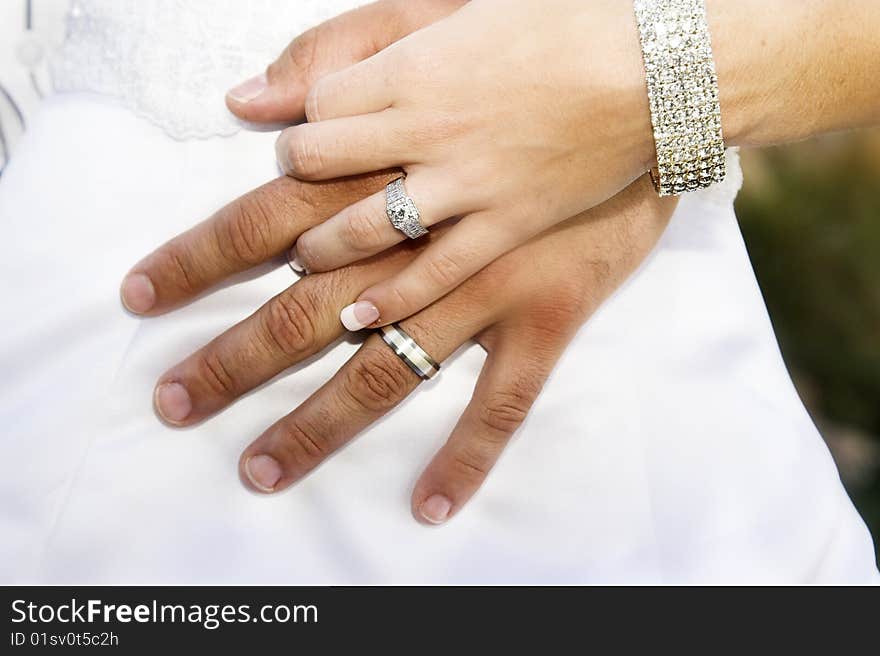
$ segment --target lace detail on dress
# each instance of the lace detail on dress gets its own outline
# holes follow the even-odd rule
[[[183,0],[73,0],[68,12],[66,41],[51,62],[55,90],[93,92],[118,98],[129,108],[162,128],[175,140],[232,135],[242,127],[224,106],[224,94],[231,86],[263,70],[297,34],[362,2],[349,0],[213,0],[204,3]]]
[[[67,18],[66,42],[53,59],[52,70],[55,90],[96,92],[120,99],[126,106],[163,129],[176,140],[232,135],[241,129],[240,122],[225,109],[224,94],[230,87],[263,70],[298,33],[364,2],[351,0],[213,0],[204,3],[181,0],[73,0]],[[730,204],[743,184],[737,151],[727,150],[727,179],[722,183],[689,195],[713,203]]]
[[[684,196],[686,198],[690,196],[698,198],[702,201],[720,205],[730,205],[735,199],[743,184],[743,173],[741,168],[738,148],[728,148],[726,152],[726,177],[722,182]]]

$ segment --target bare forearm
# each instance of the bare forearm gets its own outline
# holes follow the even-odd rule
[[[726,0],[707,0],[707,10],[711,27],[718,73],[724,131],[727,144],[760,146],[796,140],[832,131],[880,124],[880,18],[880,3],[873,0]]]

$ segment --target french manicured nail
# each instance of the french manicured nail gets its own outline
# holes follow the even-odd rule
[[[295,244],[288,253],[288,264],[295,272],[300,273],[308,273],[307,270],[299,258]]]
[[[341,312],[340,317],[341,321],[347,330],[352,331],[358,331],[372,324],[378,320],[380,315],[379,310],[371,303],[367,301],[359,301],[344,308]]]
[[[228,96],[237,102],[242,103],[250,102],[263,93],[268,84],[265,72],[249,79],[228,91]]]
[[[186,388],[179,383],[164,383],[157,388],[155,396],[155,402],[156,408],[162,418],[171,423],[179,423],[185,420],[190,414],[192,410],[192,404],[190,396]]]
[[[272,457],[267,455],[258,455],[249,457],[245,464],[245,472],[250,482],[258,489],[264,492],[269,493],[274,492],[275,487],[282,476],[282,468],[278,461]]]
[[[437,494],[431,496],[423,502],[419,509],[420,513],[424,519],[433,524],[440,524],[446,521],[452,508],[452,504],[450,500],[444,496]]]
[[[140,273],[134,273],[126,276],[121,287],[121,297],[123,305],[131,312],[138,314],[144,313],[148,311],[155,305],[156,299],[155,289],[150,279],[147,275]]]

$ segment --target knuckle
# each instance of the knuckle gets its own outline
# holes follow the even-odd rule
[[[557,342],[556,337],[561,335],[568,334],[573,326],[580,325],[589,311],[591,300],[589,293],[566,293],[556,289],[556,293],[549,297],[543,302],[535,305],[532,309],[532,324],[538,332],[545,334],[553,342]]]
[[[430,282],[438,287],[447,288],[453,287],[460,283],[463,277],[464,271],[460,262],[454,257],[442,253],[433,256],[427,259],[425,265],[425,270]]]
[[[443,148],[449,148],[451,143],[455,143],[461,136],[467,132],[468,127],[464,119],[453,113],[440,110],[435,110],[428,115],[425,120],[408,128],[411,140],[426,149]]]
[[[343,387],[346,391],[347,395],[359,410],[364,410],[370,413],[380,413],[385,412],[396,406],[407,394],[411,386],[409,372],[402,369],[402,364],[392,353],[373,349],[366,349],[351,362],[351,366],[347,368]]]
[[[383,288],[382,293],[385,299],[382,305],[388,315],[407,317],[413,313],[413,309],[419,306],[414,302],[415,298],[411,299],[408,293],[403,291],[399,283],[393,282],[388,284],[387,288]]]
[[[289,69],[308,80],[312,78],[317,66],[317,55],[320,38],[320,28],[312,28],[294,39],[284,51],[281,58],[269,66],[267,73],[270,79],[275,79]]]
[[[342,227],[340,238],[344,245],[354,250],[368,252],[380,248],[383,244],[382,234],[369,209],[359,204],[351,207],[347,212]]]
[[[199,379],[203,381],[213,395],[223,398],[231,398],[236,396],[238,388],[235,380],[220,354],[213,350],[209,350],[198,360],[197,373]]]
[[[252,196],[241,199],[231,207],[231,213],[226,221],[221,221],[217,236],[217,241],[221,254],[225,259],[249,266],[261,263],[271,256],[270,231],[272,212],[263,200]]]
[[[289,172],[295,176],[308,179],[321,173],[323,165],[319,141],[307,130],[298,129],[291,132],[287,146],[288,156]]]
[[[488,474],[490,467],[484,454],[472,447],[464,446],[455,450],[451,456],[451,464],[452,474],[456,479],[475,482],[483,480]]]
[[[192,295],[199,290],[198,282],[199,278],[194,267],[192,258],[182,245],[172,242],[159,251],[158,267],[172,282],[177,289],[185,295]]]
[[[308,286],[300,283],[269,302],[263,314],[263,332],[274,349],[288,357],[295,357],[313,348],[317,334],[316,321],[317,305],[311,294],[304,288]]]
[[[503,439],[518,428],[525,419],[531,406],[532,394],[520,384],[510,390],[494,392],[481,402],[478,409],[478,419],[483,426],[489,429],[489,436],[485,439],[491,439],[493,435],[502,436]]]
[[[304,473],[312,469],[332,453],[333,448],[325,434],[301,419],[291,417],[283,423],[280,443],[287,456],[286,461],[293,465],[293,470],[299,470],[298,473]]]

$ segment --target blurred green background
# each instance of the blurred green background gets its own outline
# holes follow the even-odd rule
[[[794,145],[741,153],[746,182],[736,204],[742,230],[786,361],[799,392],[829,446],[848,491],[875,537],[880,535],[880,130],[835,135]]]

